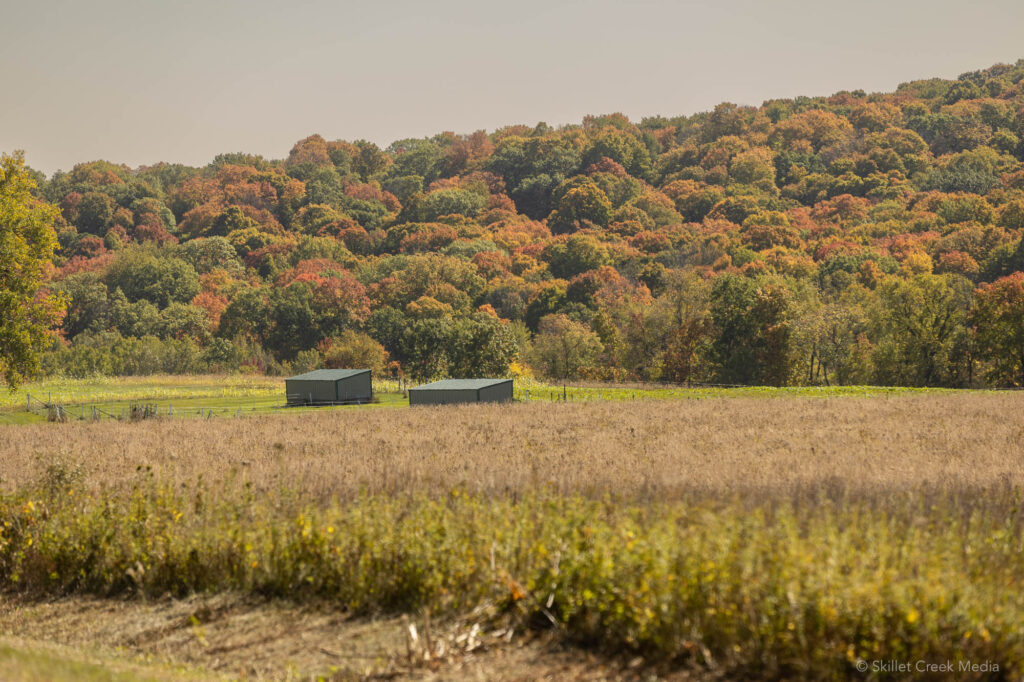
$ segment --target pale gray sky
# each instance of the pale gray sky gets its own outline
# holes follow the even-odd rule
[[[383,146],[396,139],[544,121],[552,125],[579,122],[584,115],[622,111],[635,120],[648,115],[692,114],[724,101],[756,105],[769,98],[827,94],[840,90],[888,91],[905,81],[936,76],[947,77],[1024,57],[1024,3],[1019,0],[717,0],[524,0],[498,3],[485,0],[333,0],[37,0],[30,2],[0,1],[0,151],[26,149],[29,164],[48,173],[99,158],[134,166],[164,161],[203,165],[219,152],[244,151],[281,159],[296,140],[316,132],[329,139],[369,139]]]

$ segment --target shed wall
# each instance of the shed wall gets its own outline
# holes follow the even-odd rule
[[[478,398],[476,389],[453,389],[419,390],[413,389],[409,391],[410,405],[436,405],[462,403],[470,403],[477,402]]]
[[[505,402],[513,400],[513,385],[512,380],[493,385],[479,388],[479,402]]]
[[[370,372],[366,372],[343,379],[337,380],[337,401],[367,401],[371,399],[372,395],[372,384]]]
[[[337,398],[335,381],[286,380],[286,393],[289,404],[304,404],[310,402],[334,402]]]

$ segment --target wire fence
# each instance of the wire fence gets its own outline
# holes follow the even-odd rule
[[[217,416],[239,416],[286,407],[285,405],[261,404],[259,400],[243,405],[235,401],[231,404],[215,401],[198,403],[184,399],[176,406],[172,401],[164,404],[144,400],[132,401],[117,401],[94,404],[65,404],[51,400],[49,396],[44,400],[27,393],[24,412],[36,415],[53,422],[113,420],[124,421],[136,421],[161,417],[170,417],[208,419]],[[0,416],[7,423],[19,423],[15,413],[7,413]]]
[[[66,403],[53,400],[49,394],[45,399],[27,393],[24,408],[15,412],[0,412],[0,423],[24,423],[17,415],[31,414],[52,422],[112,420],[125,421],[136,421],[161,417],[208,419],[216,417],[239,417],[256,414],[271,414],[278,411],[299,412],[327,407],[346,407],[376,404],[401,404],[407,394],[376,393],[369,399],[346,401],[314,402],[288,402],[272,396],[260,396],[250,400],[242,398],[226,398],[222,400],[201,400],[185,398],[176,401],[132,400],[115,400],[92,403]]]

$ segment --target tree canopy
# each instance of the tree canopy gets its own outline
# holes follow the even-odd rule
[[[6,156],[4,206],[6,262],[34,264],[5,273],[22,281],[7,293],[7,357],[33,357],[54,319],[51,291],[66,296],[70,308],[41,367],[48,372],[244,371],[283,372],[302,366],[360,362],[415,378],[509,372],[513,365],[558,378],[772,384],[1023,385],[1018,279],[1024,267],[1024,73],[1023,61],[964,74],[955,80],[930,79],[903,84],[893,93],[838,92],[833,95],[771,100],[758,107],[727,103],[694,115],[630,120],[621,114],[590,116],[571,126],[515,125],[497,130],[400,140],[383,149],[372,143],[307,136],[280,161],[242,153],[221,154],[201,169],[165,163],[136,169],[104,161],[84,162],[33,187],[19,159]],[[36,368],[29,358],[11,375],[13,381]],[[61,248],[52,251],[52,224]]]
[[[39,368],[41,352],[49,337],[49,331],[61,313],[62,299],[40,288],[57,244],[53,225],[59,214],[56,208],[40,200],[34,193],[37,188],[33,176],[25,166],[22,154],[8,155],[0,155],[0,370],[8,387],[16,388],[26,376],[32,376]]]

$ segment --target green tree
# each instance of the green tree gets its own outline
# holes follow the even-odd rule
[[[172,338],[177,339],[191,338],[196,341],[205,342],[210,338],[210,324],[208,314],[202,308],[182,303],[176,302],[171,304],[160,313],[160,337],[168,339]]]
[[[241,290],[234,296],[221,316],[218,331],[219,336],[226,339],[241,338],[255,339],[263,334],[267,325],[267,312],[268,302],[264,291],[249,287]]]
[[[325,367],[333,369],[364,368],[370,368],[375,376],[384,373],[388,361],[389,355],[382,345],[366,334],[352,330],[346,330],[336,337],[326,339],[319,344],[319,349],[323,358]]]
[[[102,236],[111,225],[116,204],[112,198],[103,192],[89,192],[83,195],[77,207],[77,217],[76,226],[82,231]]]
[[[188,302],[200,292],[199,277],[194,267],[180,259],[171,257],[159,257],[150,253],[133,250],[124,252],[110,267],[106,276],[106,283],[111,289],[120,288],[129,301],[148,300],[161,309],[173,302]]]
[[[589,326],[572,320],[565,315],[555,314],[544,317],[541,321],[529,355],[531,363],[546,376],[555,379],[571,379],[583,377],[603,348],[600,338]]]
[[[187,242],[180,247],[179,254],[182,259],[191,265],[200,274],[205,274],[216,268],[220,268],[232,273],[242,271],[242,265],[238,258],[235,248],[228,239],[220,236],[194,239]]]
[[[598,268],[610,262],[608,251],[600,242],[588,235],[573,235],[563,242],[557,241],[552,243],[544,249],[542,256],[548,263],[552,274],[561,278],[570,278],[582,273]]]
[[[411,220],[425,222],[435,221],[442,216],[456,214],[471,217],[477,216],[486,204],[487,200],[485,196],[477,193],[461,189],[441,189],[419,197],[403,213],[403,220],[405,216]]]
[[[710,285],[703,279],[693,274],[685,275],[674,271],[666,284],[665,291],[657,300],[654,309],[664,320],[665,334],[662,377],[680,384],[702,379],[704,374],[704,360],[712,330],[709,308]]]
[[[710,310],[714,331],[710,355],[716,367],[716,378],[721,383],[783,385],[789,380],[791,360],[790,355],[791,329],[788,292],[777,282],[770,280],[757,280],[726,274],[716,280],[710,295]]]
[[[110,306],[110,319],[112,327],[119,333],[126,337],[141,337],[161,334],[164,328],[158,308],[147,300],[143,299],[130,303],[119,287],[109,296]]]
[[[529,301],[525,313],[525,321],[529,329],[533,331],[538,330],[540,322],[546,316],[558,312],[565,307],[568,302],[565,286],[553,283],[548,283]]]
[[[975,294],[975,304],[972,317],[975,326],[979,358],[987,362],[986,373],[988,380],[1002,386],[1024,386],[1024,272],[1018,272],[978,288]]]
[[[971,304],[972,285],[960,275],[942,275],[919,275],[909,280],[892,280],[879,287],[880,306],[873,315],[873,336],[876,341],[874,356],[876,382],[886,385],[919,386],[962,386],[970,376],[970,341],[966,325],[967,317]]]
[[[612,203],[597,184],[589,178],[580,177],[564,182],[555,192],[556,209],[549,218],[548,223],[553,233],[564,233],[576,231],[586,222],[592,223],[601,227],[607,227],[613,215]]]
[[[506,376],[510,363],[515,360],[519,352],[518,339],[511,326],[483,313],[477,313],[470,317],[457,320],[451,330],[451,336],[448,344],[450,360],[449,364],[451,376],[461,377]]]
[[[283,288],[271,289],[269,304],[269,323],[266,335],[266,345],[277,353],[280,358],[292,359],[301,351],[313,349],[324,337],[320,332],[320,322],[313,291],[305,282],[298,282]]]
[[[0,155],[0,370],[6,383],[12,390],[39,370],[41,352],[48,343],[51,329],[58,322],[65,305],[64,298],[40,291],[45,268],[52,258],[57,242],[53,225],[59,215],[58,209],[33,196],[37,184],[26,168],[22,153]]]
[[[441,164],[443,157],[441,149],[433,141],[418,139],[409,139],[394,142],[389,146],[387,151],[395,154],[392,166],[388,170],[389,177],[414,176],[421,176],[423,184],[428,185],[440,176]]]
[[[96,273],[84,272],[66,277],[59,285],[59,290],[64,293],[68,304],[62,326],[66,337],[70,339],[85,331],[102,331],[109,327],[109,312],[108,291]]]

